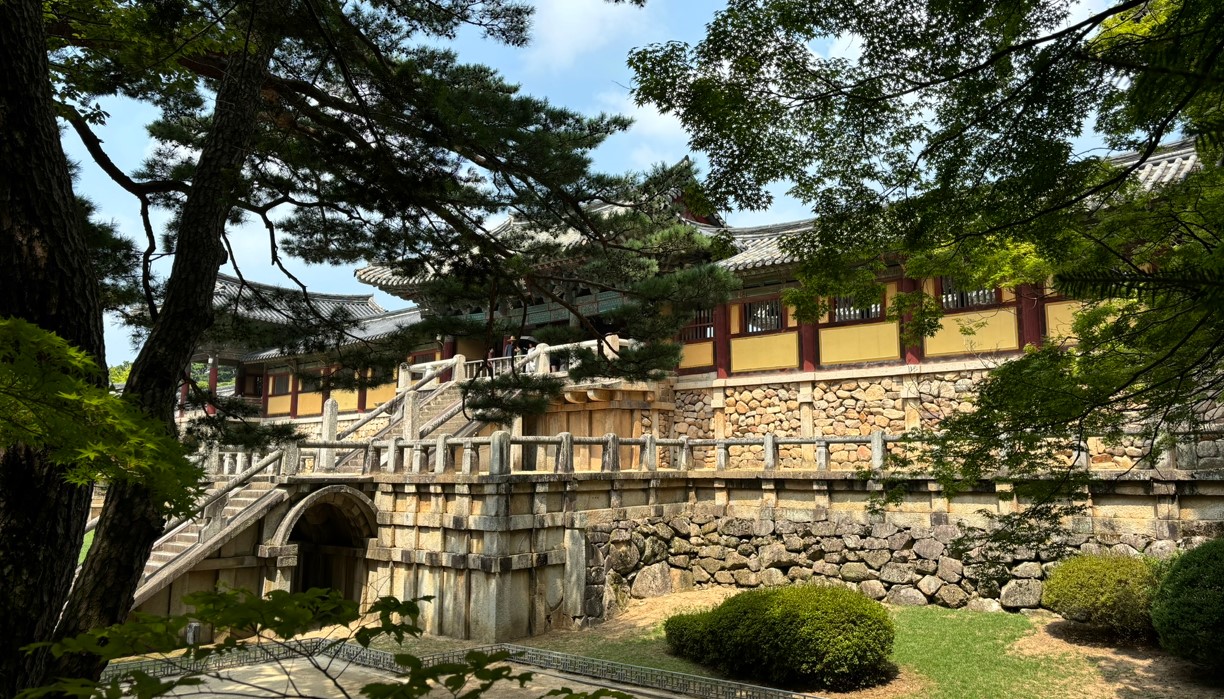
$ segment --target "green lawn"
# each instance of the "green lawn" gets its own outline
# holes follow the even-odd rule
[[[1091,670],[1085,661],[1067,656],[1027,656],[1007,653],[1008,647],[1033,629],[1027,617],[1016,614],[982,613],[931,607],[898,609],[894,614],[897,631],[893,659],[899,666],[913,670],[931,682],[920,694],[931,699],[964,699],[995,697],[1044,697],[1052,695],[1051,689]]]
[[[585,631],[548,634],[540,637],[520,640],[519,644],[560,652],[633,665],[703,676],[719,676],[710,670],[685,659],[669,655],[661,623],[653,628],[634,635],[627,634],[609,638],[600,637],[597,628]]]
[[[893,614],[897,630],[893,661],[906,671],[909,680],[921,683],[904,699],[994,699],[1001,696],[1010,699],[1039,698],[1064,695],[1079,682],[1095,676],[1092,666],[1082,657],[1067,655],[1028,655],[1007,652],[1010,646],[1033,630],[1033,624],[1023,614],[979,613],[933,607],[895,609]],[[598,626],[583,631],[550,633],[536,638],[518,640],[520,644],[589,657],[695,675],[718,676],[713,671],[669,654],[661,623],[652,628],[609,635]],[[402,649],[420,655],[478,645],[473,642],[429,637],[405,641]]]
[[[94,536],[94,531],[90,531],[86,532],[79,555],[78,564],[79,566],[83,562],[88,551],[92,543]]]

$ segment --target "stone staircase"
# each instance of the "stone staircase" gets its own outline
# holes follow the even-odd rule
[[[418,424],[421,428],[431,424],[436,418],[453,408],[456,403],[462,399],[462,394],[457,384],[452,384],[442,389],[441,393],[421,409]],[[456,434],[459,430],[470,422],[470,418],[461,411],[425,435],[426,438],[444,434]]]
[[[260,475],[253,478],[239,489],[230,493],[228,497],[206,508],[204,512],[157,542],[145,566],[136,594],[136,603],[140,604],[183,573],[190,569],[248,526],[254,523],[272,507],[288,497],[284,491],[277,489],[268,477]],[[219,483],[208,491],[208,495],[216,492],[226,484]]]

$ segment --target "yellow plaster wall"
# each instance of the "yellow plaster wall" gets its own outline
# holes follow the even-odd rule
[[[1046,337],[1056,341],[1071,338],[1072,334],[1072,324],[1074,313],[1083,306],[1079,301],[1061,301],[1047,304],[1044,309],[1046,325]]]
[[[742,308],[742,304],[730,304],[728,309],[729,317],[729,325],[731,334],[737,334],[741,332]]]
[[[309,392],[307,393],[300,393],[298,397],[298,407],[297,416],[303,416],[318,415],[322,413],[322,392]]]
[[[731,368],[732,372],[796,368],[798,364],[798,334],[793,331],[766,335],[736,338],[731,338]]]
[[[684,369],[686,368],[710,366],[713,364],[713,348],[714,344],[711,340],[707,342],[687,343],[682,345],[681,359],[678,367]]]
[[[268,399],[268,415],[286,415],[290,412],[291,396],[287,395],[270,396]]]
[[[377,386],[367,387],[366,406],[367,410],[374,408],[386,402],[395,396],[395,393],[397,385],[395,381]]]
[[[1019,348],[1016,308],[1004,307],[980,311],[949,314],[943,318],[941,329],[933,336],[925,339],[924,352],[927,356],[941,356],[971,353],[1015,350]],[[963,335],[960,330],[963,326],[976,327],[973,335]]]
[[[822,364],[833,364],[891,360],[900,358],[900,345],[898,324],[894,322],[867,323],[819,329],[820,360]]]
[[[351,412],[356,411],[358,402],[358,392],[355,390],[333,390],[330,394],[331,398],[336,400],[338,405],[339,412]]]

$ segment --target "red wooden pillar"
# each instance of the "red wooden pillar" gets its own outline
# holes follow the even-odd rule
[[[290,418],[297,418],[298,408],[299,380],[295,370],[290,375],[290,410],[289,414]]]
[[[1031,345],[1036,346],[1041,344],[1044,333],[1044,307],[1044,302],[1041,288],[1035,285],[1023,284],[1016,288],[1018,330],[1022,347]]]
[[[923,348],[920,342],[919,344],[910,345],[903,347],[903,352],[906,364],[918,364],[922,362],[923,358]],[[898,290],[902,293],[912,293],[921,289],[921,281],[906,277],[899,279]],[[906,326],[912,322],[912,314],[907,314],[902,315],[901,322],[901,329],[903,333]]]
[[[441,351],[441,360],[446,360],[453,359],[456,353],[456,342],[454,336],[447,336],[442,344]],[[445,382],[453,380],[452,371],[448,369],[441,378],[441,381]]]
[[[188,400],[189,386],[187,382],[184,380],[180,382],[179,413],[179,417],[185,417],[187,401]]]
[[[728,304],[720,304],[714,308],[713,316],[714,338],[714,362],[718,378],[727,378],[731,372],[730,339],[730,310]]]
[[[268,417],[268,405],[272,379],[268,372],[264,370],[261,391],[261,417]]]
[[[207,415],[215,415],[216,407],[212,402],[216,397],[218,378],[218,368],[216,356],[210,356],[208,359],[208,384],[209,402],[205,407]]]
[[[799,332],[801,364],[801,370],[809,372],[817,369],[819,365],[818,332],[818,323],[801,322],[799,326]]]
[[[246,393],[246,374],[245,365],[239,364],[235,370],[235,397],[245,397]]]
[[[357,390],[357,404],[356,409],[359,414],[365,412],[367,400],[367,392],[368,388],[367,383],[372,374],[371,370],[363,370],[364,375],[359,383]]]

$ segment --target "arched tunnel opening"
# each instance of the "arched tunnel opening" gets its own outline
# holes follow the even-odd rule
[[[365,561],[366,543],[375,533],[366,531],[363,525],[356,522],[340,508],[331,503],[321,502],[304,511],[290,533],[289,541],[298,547],[297,565],[294,574],[292,591],[299,592],[313,588],[336,589],[348,599],[360,603],[367,572]]]

